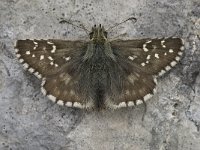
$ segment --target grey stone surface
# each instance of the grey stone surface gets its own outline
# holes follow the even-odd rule
[[[139,0],[129,0],[125,1],[121,0],[83,0],[32,0],[0,0],[0,150],[103,150],[200,150],[200,46],[200,0]],[[24,70],[15,57],[13,48],[14,42],[18,39],[34,38],[45,39],[51,38],[74,39],[86,38],[88,36],[81,29],[72,27],[71,25],[59,23],[59,18],[63,17],[75,21],[79,21],[89,29],[95,24],[101,23],[107,28],[133,15],[138,19],[136,23],[128,22],[114,29],[109,35],[113,37],[126,33],[122,38],[149,38],[175,36],[184,38],[186,42],[185,45],[186,50],[183,58],[177,66],[158,80],[158,89],[156,94],[147,103],[147,112],[143,121],[141,120],[144,110],[144,106],[140,105],[134,108],[126,108],[114,111],[107,110],[100,112],[86,112],[81,110],[63,107],[54,104],[41,94],[40,89],[40,81],[35,77]]]

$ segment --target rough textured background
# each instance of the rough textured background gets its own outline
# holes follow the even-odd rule
[[[200,0],[138,0],[100,0],[56,0],[0,0],[0,150],[89,150],[195,150],[200,150],[200,55]],[[60,24],[58,20],[62,17],[75,21],[79,21],[89,29],[96,23],[101,23],[107,28],[133,15],[138,19],[137,23],[128,22],[116,28],[110,34],[113,38],[121,34],[128,33],[120,38],[139,38],[150,37],[148,38],[175,36],[184,38],[186,40],[184,57],[176,67],[158,80],[158,90],[156,95],[147,102],[147,113],[143,121],[141,121],[144,109],[143,105],[132,108],[127,108],[114,111],[106,110],[102,112],[85,112],[81,110],[63,107],[54,104],[41,94],[40,89],[40,81],[25,71],[15,58],[13,46],[16,39],[37,38],[45,38],[79,39],[88,37],[84,31],[67,24]]]

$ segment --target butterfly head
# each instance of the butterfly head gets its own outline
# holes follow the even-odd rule
[[[97,27],[95,24],[94,27],[92,29],[91,33],[88,35],[90,35],[90,39],[96,43],[104,43],[107,39],[107,33],[104,28],[105,27],[101,26],[101,24]]]

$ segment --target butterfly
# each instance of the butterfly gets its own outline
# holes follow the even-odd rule
[[[97,26],[95,25],[89,35],[88,40],[84,41],[77,40],[77,41],[53,39],[45,40],[30,39],[22,40],[17,40],[15,48],[17,57],[24,67],[26,69],[37,77],[42,80],[41,89],[42,93],[54,102],[60,105],[64,105],[70,107],[74,107],[88,109],[99,109],[110,108],[114,109],[124,107],[137,105],[143,103],[154,94],[156,87],[156,81],[157,77],[162,75],[176,65],[181,58],[184,48],[184,44],[182,39],[173,37],[157,39],[152,39],[116,40],[111,41],[108,39],[106,31],[102,25]]]

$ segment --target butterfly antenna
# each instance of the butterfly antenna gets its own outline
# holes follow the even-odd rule
[[[106,30],[107,31],[108,31],[124,23],[128,21],[132,20],[136,21],[134,23],[138,20],[134,17],[131,17],[127,19],[119,23],[118,23],[111,27]]]
[[[82,29],[87,33],[85,34],[89,34],[90,31],[88,29],[87,30],[83,24],[75,25],[77,24],[72,23],[72,21],[63,19],[62,17],[60,21],[58,22],[61,24],[62,24],[66,23],[78,28]]]

